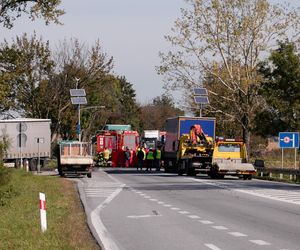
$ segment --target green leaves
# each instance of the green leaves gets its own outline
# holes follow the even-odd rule
[[[259,128],[263,119],[273,128],[269,132],[270,135],[276,135],[281,131],[295,131],[299,129],[300,125],[300,108],[299,104],[300,94],[300,59],[294,43],[287,41],[278,43],[278,48],[272,52],[268,60],[264,62],[260,65],[259,69],[264,78],[262,84],[261,95],[266,101],[268,105],[266,109],[259,113],[257,121],[257,130],[261,133],[267,133],[261,128]]]
[[[51,21],[52,22],[59,24],[59,17],[64,14],[64,11],[58,8],[62,0],[22,0],[24,1],[16,0],[2,0],[0,4],[0,24],[7,28],[12,28],[14,21],[18,18],[23,14],[28,14],[31,20],[35,20],[35,18],[43,18],[48,25]]]

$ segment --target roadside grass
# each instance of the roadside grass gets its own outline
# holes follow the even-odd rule
[[[10,183],[0,187],[2,189],[9,185],[12,192],[0,208],[0,249],[22,249],[26,250],[47,249],[84,249],[88,250],[97,249],[101,249],[91,235],[86,223],[85,215],[76,190],[74,182],[54,176],[39,176],[28,173],[22,170],[11,169],[11,179]],[[48,227],[46,232],[42,233],[40,228],[39,207],[39,192],[43,192],[46,196],[47,218]]]

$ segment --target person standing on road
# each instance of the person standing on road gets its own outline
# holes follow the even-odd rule
[[[146,163],[147,167],[146,171],[148,171],[149,168],[151,172],[152,169],[153,163],[154,158],[153,153],[153,152],[152,148],[150,148],[146,156]]]
[[[106,167],[109,160],[110,156],[110,152],[105,146],[103,153],[103,156],[105,165]]]
[[[154,166],[156,169],[156,171],[160,171],[160,167],[161,155],[161,151],[158,147],[154,152],[153,157],[154,155]]]
[[[137,171],[138,169],[142,170],[145,156],[145,153],[142,147],[139,147],[137,153]]]
[[[126,147],[126,150],[124,154],[125,160],[125,166],[127,169],[130,165],[130,161],[131,155],[130,151],[128,147]]]

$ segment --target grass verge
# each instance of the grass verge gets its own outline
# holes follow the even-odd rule
[[[44,249],[62,249],[66,250],[71,249],[85,249],[83,250],[101,249],[91,235],[86,223],[85,215],[75,187],[75,183],[68,180],[52,176],[41,176],[33,175],[20,170],[12,169],[11,180],[8,185],[12,192],[9,198],[0,207],[0,249],[24,249],[29,250]],[[43,234],[40,228],[39,207],[39,192],[43,192],[46,196],[47,216],[48,230]],[[5,186],[0,187],[5,189]]]

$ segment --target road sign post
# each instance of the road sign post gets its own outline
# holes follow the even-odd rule
[[[282,169],[283,167],[283,158],[284,153],[283,152],[284,148],[294,148],[295,150],[295,164],[294,166],[296,170],[297,166],[297,163],[296,165],[297,159],[297,150],[299,147],[299,132],[280,132],[279,135],[279,146],[282,150]]]

